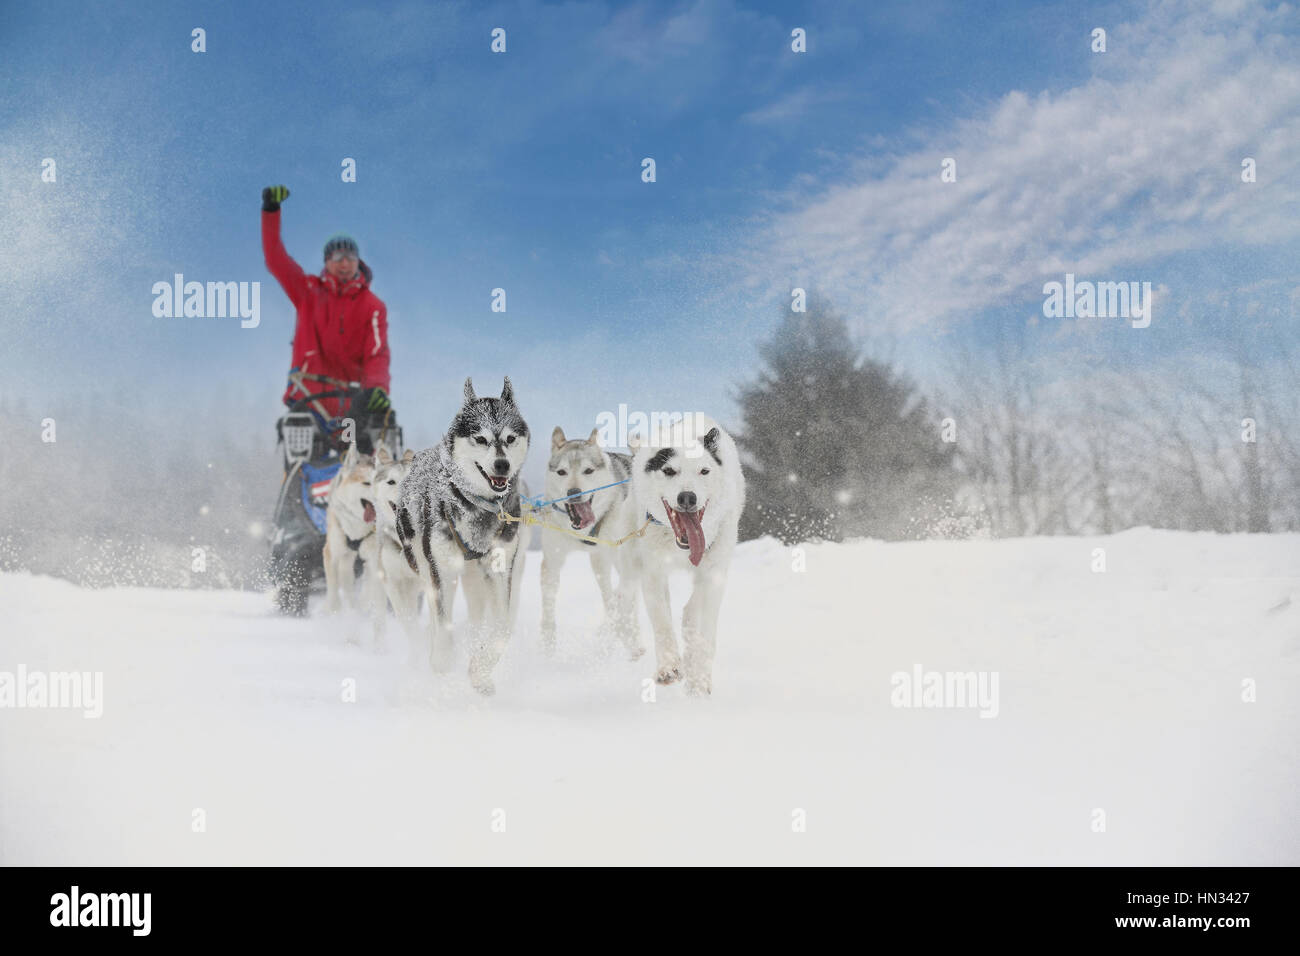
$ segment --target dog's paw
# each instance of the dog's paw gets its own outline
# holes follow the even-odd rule
[[[489,679],[472,681],[473,688],[483,697],[492,697],[495,693],[495,684]]]
[[[655,679],[657,684],[664,685],[669,685],[681,679],[680,667],[664,667],[659,669]]]
[[[540,642],[540,648],[545,656],[550,657],[555,655],[557,648],[557,640],[555,631],[548,632],[543,631]]]
[[[711,678],[688,678],[685,685],[687,694],[693,697],[707,697],[711,695]]]
[[[646,649],[644,646],[637,644],[638,645],[633,645],[628,648],[628,660],[632,661],[636,661],[640,659],[644,656]]]
[[[447,674],[454,665],[454,654],[453,647],[450,641],[436,640],[430,654],[430,663],[434,672],[438,674]]]

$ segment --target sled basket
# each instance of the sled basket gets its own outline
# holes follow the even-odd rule
[[[284,417],[281,432],[287,462],[306,461],[311,457],[317,429],[310,415],[302,413],[290,413]]]

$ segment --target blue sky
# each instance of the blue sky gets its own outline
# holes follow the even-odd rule
[[[1142,340],[1113,326],[1034,328],[1045,351],[1101,336],[1107,361],[1139,364],[1162,352],[1199,348],[1198,306],[1223,289],[1249,285],[1281,319],[1295,318],[1300,182],[1296,17],[1267,4],[759,3],[688,3],[316,4],[288,11],[245,4],[24,5],[8,11],[0,43],[0,213],[6,221],[1,298],[8,348],[0,358],[0,390],[74,417],[77,403],[97,395],[222,417],[231,427],[270,429],[288,362],[293,310],[263,266],[258,235],[261,186],[288,183],[283,232],[290,253],[315,270],[325,236],[342,229],[358,237],[390,314],[394,399],[412,444],[434,442],[454,410],[467,373],[487,393],[509,372],[536,435],[585,431],[605,409],[702,410],[735,423],[734,385],[755,372],[755,341],[771,332],[794,284],[822,293],[924,381],[936,374],[946,343],[985,341],[999,325],[1033,323],[1042,282],[1070,271],[1103,279],[1145,279],[1162,288],[1151,334]],[[150,286],[179,272],[199,281],[262,281],[262,326],[250,331],[227,319],[154,319]],[[1247,154],[1259,160],[1259,183],[1243,188],[1235,166]],[[942,157],[958,157],[958,183],[938,182]],[[1088,50],[1093,26],[1108,27],[1108,53]],[[642,157],[657,159],[658,183],[640,182]],[[790,52],[791,28],[808,31],[808,53]],[[492,288],[507,289],[508,313],[489,311]],[[490,30],[507,29],[507,53],[490,53]],[[42,158],[58,162],[58,183],[40,183]],[[340,181],[342,158],[357,159],[357,183]],[[192,28],[206,29],[207,53],[190,52]]]

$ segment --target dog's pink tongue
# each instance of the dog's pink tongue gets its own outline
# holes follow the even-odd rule
[[[591,502],[571,502],[570,506],[578,519],[578,529],[586,528],[594,522],[594,514]]]
[[[686,532],[689,546],[689,559],[694,566],[698,566],[703,556],[705,549],[705,537],[702,529],[700,512],[678,512],[680,521]]]
[[[375,510],[372,504],[367,501],[364,506],[363,517],[364,522],[371,523],[375,521]]]

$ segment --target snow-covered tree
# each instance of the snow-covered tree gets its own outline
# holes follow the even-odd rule
[[[755,380],[742,386],[740,400],[745,429],[738,440],[746,459],[747,505],[741,529],[742,539],[771,534],[786,542],[866,536],[893,539],[923,536],[929,519],[945,511],[952,487],[950,446],[941,441],[939,425],[913,383],[886,364],[863,356],[844,319],[823,303],[812,300],[806,312],[787,314],[771,339],[758,347],[765,364]]]

